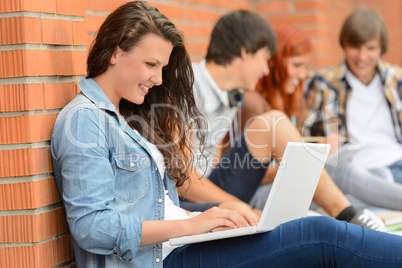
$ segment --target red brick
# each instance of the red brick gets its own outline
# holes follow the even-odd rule
[[[269,20],[271,24],[275,25],[280,24],[296,24],[294,25],[307,24],[330,25],[331,21],[329,17],[325,15],[317,15],[311,14],[301,15],[295,14],[297,15],[287,16],[270,16]]]
[[[8,210],[29,209],[33,209],[43,207],[52,204],[60,202],[60,197],[55,183],[54,178],[48,178],[42,180],[30,182],[16,183],[4,184],[0,184],[0,210]]]
[[[60,65],[61,63],[59,57],[59,51],[55,50],[27,50],[26,55],[27,72],[26,76],[41,76],[56,75],[60,75]],[[35,66],[39,67],[38,71],[34,72]]]
[[[55,13],[56,9],[55,1],[53,0],[0,0],[0,13],[5,12],[10,12],[29,11],[38,12],[51,13]]]
[[[314,28],[312,29],[302,29],[308,36],[313,37],[321,37],[319,38],[329,37],[331,33],[330,30],[326,29],[318,28]]]
[[[225,9],[234,10],[242,9],[251,10],[252,5],[251,1],[237,0],[233,0],[229,1],[225,0],[195,0],[191,1],[185,0],[177,0],[176,2],[186,3],[187,5],[190,1],[190,6],[196,4],[205,6],[209,8],[221,8]],[[152,6],[159,8],[159,3],[154,1],[148,1],[148,3]],[[162,13],[164,12],[161,9]]]
[[[188,25],[184,24],[176,23],[176,27],[183,32],[185,38],[192,37],[205,37],[209,39],[210,36],[212,31],[212,26],[210,27],[198,25]]]
[[[70,236],[66,235],[47,242],[30,246],[10,247],[0,247],[0,267],[30,267],[34,268],[51,267],[58,265],[71,260],[74,258],[72,248]]]
[[[75,86],[75,82],[69,82],[65,83],[48,83],[44,84],[44,99],[45,99],[44,103],[45,103],[44,109],[55,109],[62,108],[66,105],[74,98],[77,93],[76,87]]]
[[[186,42],[185,44],[189,54],[200,54],[205,56],[207,51],[208,46],[207,42],[202,43],[198,42]]]
[[[257,5],[257,13],[278,12],[284,12],[289,10],[290,6],[289,7],[289,2],[285,2],[281,1],[279,2],[275,2],[261,3]]]
[[[73,39],[72,20],[51,19],[47,18],[41,18],[42,28],[42,40],[44,44],[70,45],[74,44],[73,43]]]
[[[32,43],[41,43],[41,36],[40,32],[41,28],[40,23],[40,19],[31,17],[11,17],[7,18],[0,18],[0,33],[1,31],[0,40],[0,44],[5,45],[15,44]]]
[[[323,1],[297,1],[294,3],[296,10],[318,10],[326,12],[327,12],[331,11],[329,10],[331,2]]]
[[[75,86],[75,82],[67,82],[63,83],[56,83],[34,84],[22,84],[0,85],[0,112],[28,111],[46,109],[55,109],[62,108],[76,96],[77,90]]]
[[[123,4],[124,2],[120,0],[87,0],[87,10],[102,12],[110,12],[117,8],[119,6]]]
[[[87,53],[88,53],[91,46],[95,38],[95,35],[91,34],[88,34],[87,37]]]
[[[39,114],[37,115],[29,115],[10,117],[0,117],[0,144],[8,144],[29,143],[45,141],[50,140],[52,131],[57,114]]]
[[[56,5],[54,0],[22,0],[24,3],[25,10],[30,11],[42,12],[49,13],[55,13],[56,9]]]
[[[73,45],[86,45],[87,43],[87,32],[86,25],[85,21],[74,21],[72,22],[73,32]]]
[[[106,16],[94,15],[90,14],[86,14],[85,16],[86,28],[88,33],[96,33],[99,29],[101,25],[104,21],[106,18]]]
[[[43,84],[14,84],[12,85],[0,85],[0,112],[24,111],[33,110],[44,109]]]
[[[56,2],[56,13],[59,14],[66,15],[83,16],[85,15],[86,5],[87,4],[84,4],[82,0],[55,0]]]
[[[66,219],[66,215],[63,207],[39,214],[27,215],[20,215],[0,216],[0,226],[2,226],[2,230],[0,230],[0,243],[20,243],[39,242],[46,239],[66,233],[69,231]]]
[[[179,6],[172,6],[160,4],[156,5],[155,5],[162,13],[170,19],[172,20],[177,19],[187,19],[193,21],[215,22],[221,17],[223,12],[222,11],[218,11],[214,12],[212,11],[193,8],[191,6],[187,7]]]
[[[87,52],[85,51],[60,51],[60,60],[61,64],[60,69],[60,74],[63,75],[85,75],[86,73],[86,62]]]
[[[6,177],[25,176],[42,174],[52,172],[52,167],[50,153],[50,149],[47,147],[43,147],[39,148],[33,148],[10,150],[4,150],[0,151],[0,177]]]
[[[55,75],[59,75],[60,73],[58,54],[58,51],[54,50],[35,50],[25,49],[27,50],[22,50],[0,51],[0,77],[7,78],[11,77],[34,76]]]

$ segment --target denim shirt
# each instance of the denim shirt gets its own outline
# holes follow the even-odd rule
[[[77,267],[162,267],[162,244],[140,247],[143,221],[164,220],[164,189],[168,190],[168,195],[175,205],[179,204],[174,180],[169,179],[165,171],[165,181],[161,177],[148,149],[141,138],[129,127],[99,86],[93,79],[83,78],[79,83],[81,91],[60,113],[55,124],[51,141],[51,151],[55,178],[67,215]]]

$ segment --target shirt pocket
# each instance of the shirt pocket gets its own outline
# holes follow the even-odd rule
[[[147,155],[135,154],[128,155],[120,155],[114,156],[115,161],[116,165],[115,174],[115,190],[114,195],[127,202],[133,202],[137,200],[146,195],[148,187],[148,170],[150,166],[150,161]]]

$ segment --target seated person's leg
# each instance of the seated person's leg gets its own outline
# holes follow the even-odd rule
[[[297,142],[301,142],[301,137],[297,129],[283,113],[276,111],[272,111],[254,118],[246,128],[246,140],[250,153],[256,158],[261,160],[269,158],[275,158],[276,161],[279,162],[289,141]],[[327,211],[330,216],[336,217],[347,207],[351,205],[344,194],[342,193],[329,176],[325,170],[324,170],[316,190],[313,200],[325,210]]]
[[[402,185],[394,183],[384,178],[385,174],[381,177],[373,172],[352,164],[347,163],[345,164],[341,164],[335,167],[327,164],[326,169],[336,184],[345,194],[349,194],[366,203],[373,206],[396,210],[402,210]]]
[[[389,166],[390,169],[394,178],[394,181],[398,183],[402,184],[402,160],[400,160],[396,162]]]

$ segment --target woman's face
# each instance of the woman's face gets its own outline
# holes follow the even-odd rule
[[[310,64],[311,58],[311,53],[307,53],[309,54],[305,54],[297,56],[293,56],[289,57],[284,60],[284,63],[286,66],[288,74],[288,78],[286,82],[285,83],[285,87],[286,93],[291,94],[295,91],[296,88],[300,83],[301,82],[306,79],[308,73],[308,69]]]
[[[123,98],[136,104],[140,104],[144,102],[144,97],[153,86],[162,84],[162,68],[168,64],[170,55],[174,46],[171,43],[156,35],[152,34],[148,34],[134,47],[130,50],[126,52],[119,48],[116,49],[110,61],[109,67],[113,74],[113,88],[112,90],[118,103],[122,97]]]

